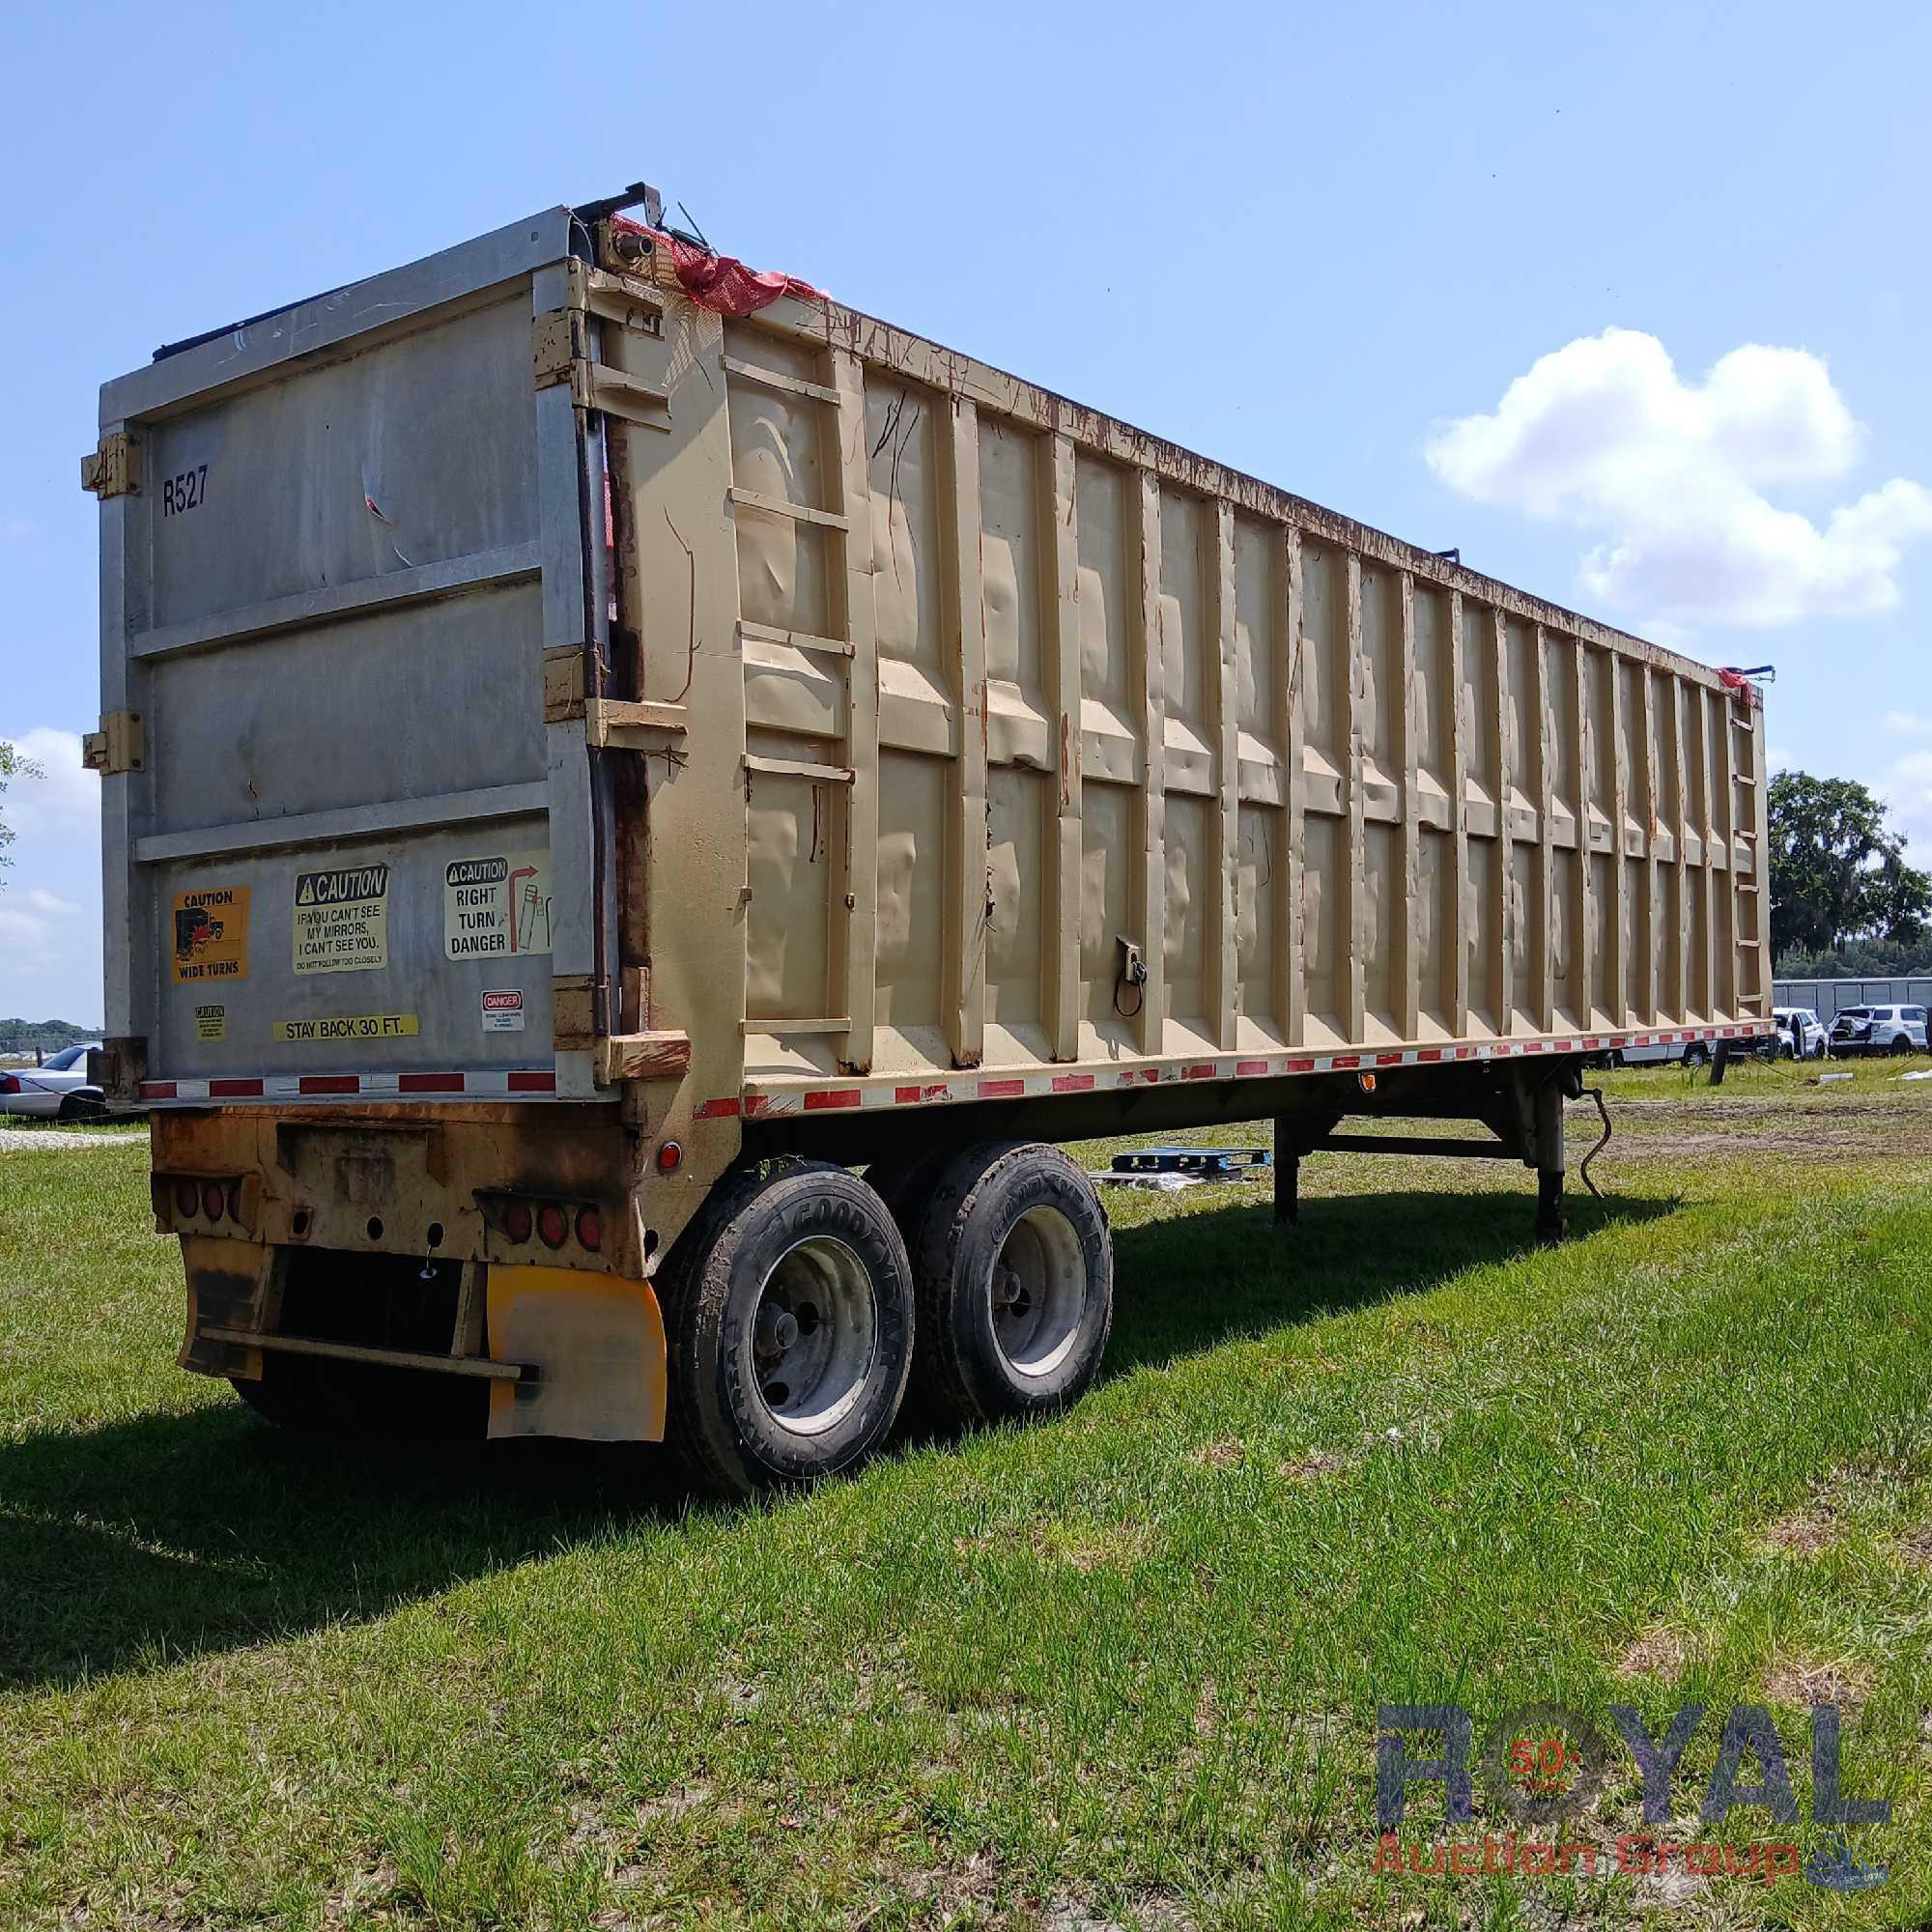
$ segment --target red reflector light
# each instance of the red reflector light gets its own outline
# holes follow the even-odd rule
[[[675,1170],[681,1162],[682,1153],[681,1145],[674,1140],[667,1140],[657,1149],[656,1163],[660,1171],[668,1174]]]
[[[211,1221],[220,1221],[224,1211],[224,1201],[223,1190],[218,1182],[210,1181],[205,1183],[201,1191],[201,1205],[204,1215]]]
[[[576,1232],[579,1242],[585,1249],[594,1252],[601,1248],[601,1213],[595,1207],[586,1207],[579,1210],[576,1221]]]
[[[184,1217],[190,1217],[196,1213],[199,1204],[199,1193],[195,1183],[189,1179],[184,1178],[176,1180],[174,1187],[174,1200],[177,1212]]]
[[[526,1202],[513,1201],[506,1206],[503,1216],[504,1232],[511,1241],[520,1243],[529,1240],[532,1231],[532,1209]]]
[[[537,1227],[540,1237],[547,1248],[557,1249],[563,1245],[569,1233],[568,1219],[562,1206],[553,1203],[543,1205],[537,1215]]]

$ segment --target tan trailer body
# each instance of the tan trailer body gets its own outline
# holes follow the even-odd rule
[[[722,315],[688,288],[689,250],[608,212],[554,211],[401,270],[200,340],[108,386],[86,485],[101,497],[103,720],[88,751],[105,784],[110,1086],[154,1110],[156,1218],[184,1238],[191,1295],[185,1364],[250,1382],[277,1351],[487,1381],[493,1432],[658,1436],[666,1425],[668,1339],[652,1279],[745,1154],[817,1153],[846,1162],[994,1137],[1031,1142],[1254,1118],[1307,1121],[1306,1149],[1350,1111],[1478,1117],[1532,1165],[1562,1161],[1515,1070],[1671,1038],[1741,1039],[1769,1030],[1763,715],[1753,690],[794,286],[752,315]],[[382,1256],[395,1280],[353,1321],[334,1284]],[[467,931],[505,910],[525,943],[481,959]]]
[[[749,319],[721,319],[683,298],[666,270],[664,334],[621,333],[607,353],[672,395],[670,431],[619,427],[620,611],[642,634],[644,695],[684,696],[693,722],[676,757],[650,763],[648,889],[653,1016],[693,1034],[692,1097],[765,1113],[1065,1092],[1068,1075],[1128,1090],[1151,1081],[1277,1076],[1341,1056],[1569,1050],[1690,1028],[1718,1037],[1765,1017],[1764,745],[1756,701],[1698,665],[1516,591],[904,332],[820,300],[785,299]],[[1145,962],[1145,985],[1122,980],[1126,945]],[[691,933],[693,905],[735,914]]]

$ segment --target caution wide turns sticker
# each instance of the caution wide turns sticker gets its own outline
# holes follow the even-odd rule
[[[447,959],[504,957],[521,953],[547,954],[552,952],[550,853],[543,849],[484,855],[451,862],[445,867],[444,918]]]
[[[359,867],[298,872],[295,877],[293,910],[293,971],[299,975],[377,970],[389,964],[386,923],[390,867],[386,863]]]
[[[179,984],[247,979],[250,887],[224,886],[185,891],[173,895],[171,908],[173,982]]]

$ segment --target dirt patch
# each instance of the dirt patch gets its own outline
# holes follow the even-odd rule
[[[1042,1562],[1065,1564],[1084,1575],[1106,1569],[1127,1570],[1146,1558],[1155,1545],[1150,1526],[1132,1520],[1116,1524],[1056,1521],[1030,1526],[1022,1524],[1004,1525],[980,1536],[954,1538],[954,1548],[962,1557],[1023,1549]]]
[[[1932,1107],[1889,1101],[1836,1099],[1824,1094],[1684,1100],[1619,1099],[1611,1103],[1611,1119],[1631,1130],[1612,1140],[1605,1157],[1672,1159],[1748,1152],[1812,1163],[1841,1159],[1849,1153],[1881,1160],[1917,1159],[1932,1155]]]
[[[1853,1706],[1861,1702],[1869,1690],[1870,1674],[1863,1666],[1849,1662],[1783,1659],[1776,1662],[1765,1682],[1765,1692],[1773,1702],[1802,1708],[1819,1704]]]
[[[1835,1541],[1838,1531],[1835,1515],[1827,1508],[1814,1506],[1803,1509],[1773,1523],[1766,1532],[1766,1539],[1774,1546],[1803,1557],[1814,1556]]]
[[[1187,1461],[1195,1466],[1224,1469],[1237,1466],[1245,1460],[1245,1445],[1239,1438],[1230,1437],[1204,1443],[1189,1453]]]
[[[1295,1481],[1312,1480],[1337,1473],[1344,1465],[1344,1460],[1341,1456],[1325,1451],[1312,1450],[1298,1458],[1283,1462],[1279,1466],[1279,1474]]]
[[[1674,1683],[1681,1677],[1687,1662],[1688,1648],[1682,1637],[1666,1630],[1655,1629],[1640,1634],[1615,1665],[1615,1674],[1621,1678],[1657,1677],[1667,1683]]]
[[[1886,1112],[1882,1117],[1888,1124],[1883,1132],[1870,1124],[1850,1123],[1797,1131],[1779,1130],[1743,1120],[1730,1132],[1703,1133],[1650,1132],[1614,1138],[1604,1158],[1622,1161],[1681,1159],[1741,1154],[1786,1159],[1806,1164],[1839,1163],[1849,1154],[1870,1159],[1918,1159],[1932,1155],[1932,1127],[1914,1120],[1909,1132],[1899,1112]]]

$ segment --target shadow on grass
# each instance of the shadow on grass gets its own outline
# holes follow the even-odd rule
[[[1420,1191],[1305,1198],[1297,1225],[1274,1226],[1270,1183],[1263,1178],[1248,1204],[1116,1231],[1116,1316],[1104,1375],[1109,1378],[1201,1350],[1226,1341],[1431,1288],[1464,1269],[1527,1254],[1535,1248],[1532,1194]],[[1648,1221],[1678,1205],[1668,1197],[1614,1195],[1604,1201],[1573,1196],[1566,1205],[1574,1239],[1605,1226]]]
[[[0,1689],[71,1682],[373,1615],[534,1556],[674,1515],[685,1505],[667,1457],[653,1448],[526,1442],[457,1447],[355,1444],[281,1435],[234,1401],[178,1415],[151,1415],[84,1432],[50,1432],[0,1446]],[[1112,1376],[1203,1350],[1222,1342],[1429,1287],[1472,1264],[1504,1260],[1529,1249],[1531,1204],[1512,1196],[1418,1193],[1311,1200],[1297,1228],[1275,1230],[1265,1201],[1119,1232],[1117,1315],[1107,1372]],[[1668,1212],[1667,1200],[1626,1198],[1573,1208],[1577,1233]]]

